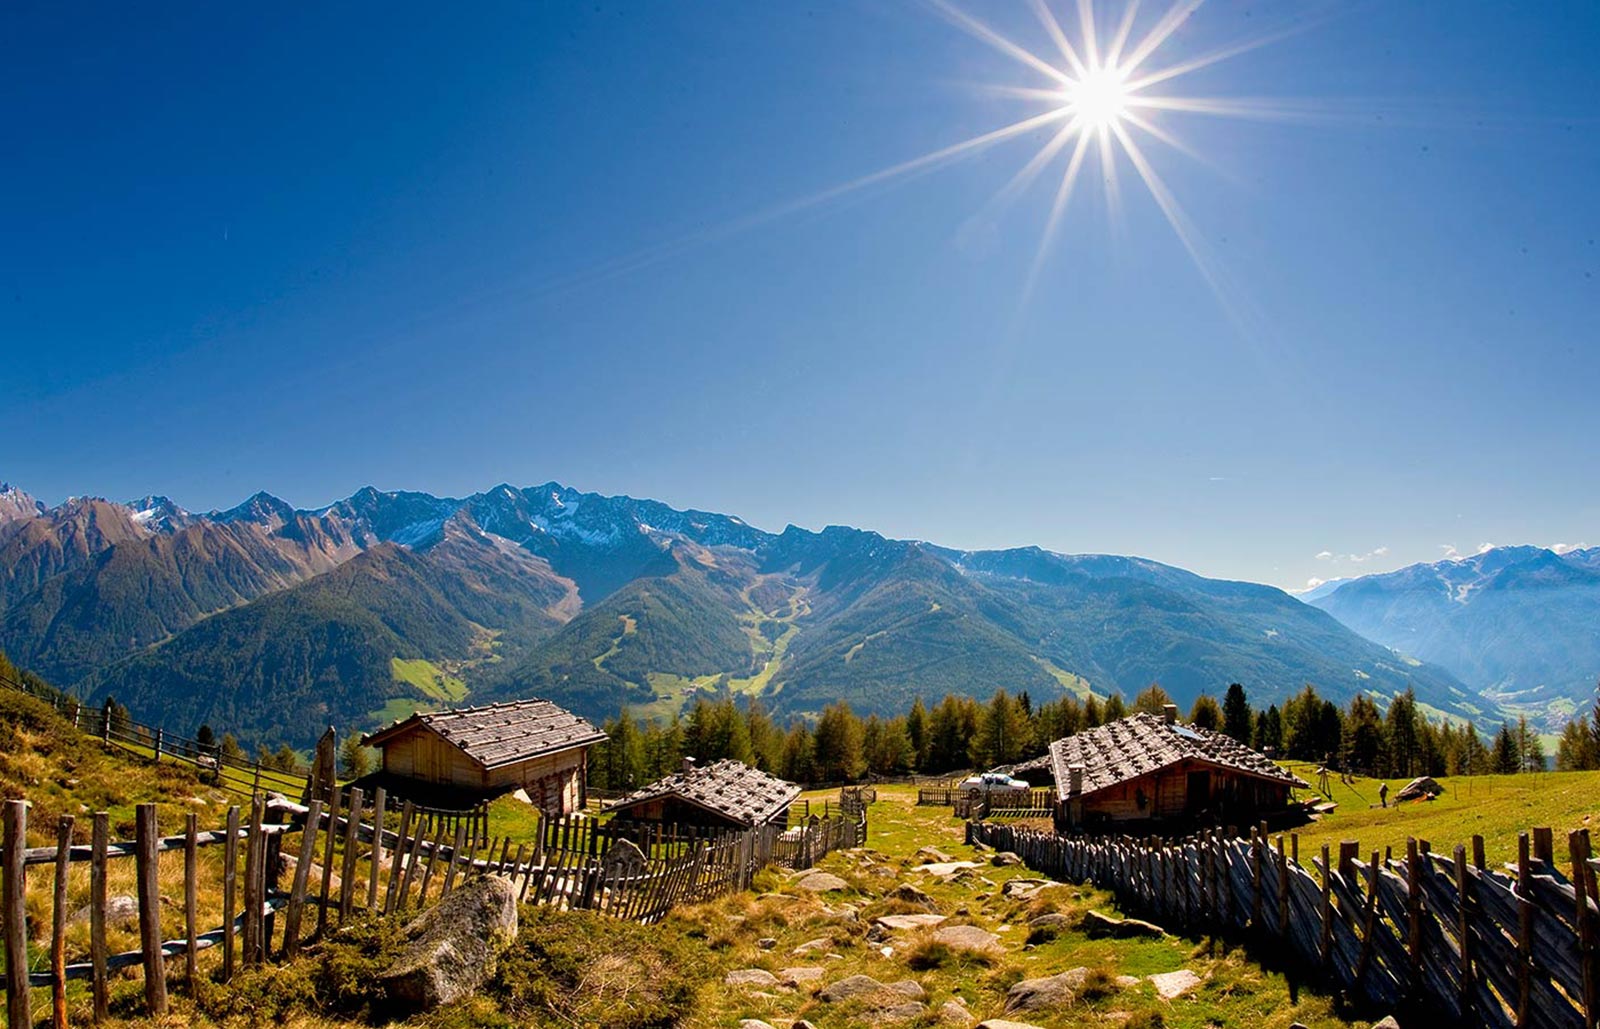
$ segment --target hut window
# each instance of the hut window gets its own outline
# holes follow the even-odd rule
[[[1136,790],[1136,802],[1138,809],[1143,810],[1148,806],[1148,799],[1143,789],[1140,788]]]

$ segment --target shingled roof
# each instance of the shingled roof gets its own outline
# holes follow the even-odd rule
[[[487,770],[599,742],[607,736],[592,724],[548,700],[528,699],[511,702],[436,712],[419,712],[363,738],[363,745],[379,746],[416,727],[424,727],[444,738]]]
[[[1140,713],[1052,742],[1049,757],[1054,771],[1058,798],[1066,799],[1070,792],[1069,767],[1077,763],[1084,766],[1082,797],[1131,780],[1185,760],[1198,760],[1221,768],[1294,787],[1309,788],[1309,784],[1281,768],[1264,755],[1223,734],[1195,726],[1168,722],[1148,713]]]
[[[763,824],[788,807],[801,793],[800,787],[732,759],[726,759],[667,776],[607,805],[607,810],[614,811],[659,799],[672,798],[688,803],[745,826]]]

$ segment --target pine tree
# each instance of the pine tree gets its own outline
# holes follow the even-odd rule
[[[1385,733],[1390,775],[1396,777],[1412,777],[1417,774],[1416,767],[1419,747],[1416,705],[1414,691],[1409,688],[1403,693],[1392,698],[1385,720]]]
[[[1135,697],[1133,708],[1134,713],[1146,713],[1159,716],[1163,714],[1166,706],[1175,702],[1169,693],[1157,683],[1153,683]],[[1108,713],[1108,721],[1112,720]]]
[[[860,719],[855,716],[846,702],[841,701],[825,707],[819,719],[813,736],[814,758],[817,776],[824,782],[853,781],[859,778],[865,769],[863,749],[864,727]]]
[[[1109,723],[1127,717],[1128,711],[1124,700],[1120,691],[1114,691],[1105,702],[1101,712],[1102,723]]]
[[[371,762],[368,750],[361,745],[359,732],[351,732],[346,735],[340,750],[340,765],[345,779],[356,779],[367,775],[371,769]],[[292,750],[290,752],[291,767],[295,760]]]
[[[1083,729],[1090,729],[1100,726],[1106,721],[1102,704],[1096,696],[1091,693],[1084,702],[1083,709]]]
[[[248,758],[245,750],[231,733],[225,733],[221,740],[219,750],[221,760],[226,763],[238,765],[248,763]]]
[[[1229,685],[1223,703],[1223,732],[1240,743],[1248,744],[1251,740],[1253,720],[1245,690],[1242,684],[1236,682]]]
[[[926,764],[929,740],[928,727],[928,713],[920,694],[914,700],[906,719],[906,727],[912,754],[911,766],[915,769],[921,770]]]
[[[1270,706],[1257,717],[1254,733],[1254,748],[1270,755],[1280,754],[1283,749],[1284,726],[1281,712],[1275,704]]]
[[[1375,703],[1365,695],[1357,694],[1351,701],[1344,723],[1342,746],[1344,766],[1347,771],[1367,775],[1377,775],[1385,766],[1385,741],[1382,717]]]
[[[791,726],[784,738],[781,776],[791,782],[806,783],[818,781],[813,760],[813,739],[810,731],[803,722],[797,720]]]
[[[1031,742],[1027,717],[1019,705],[1003,688],[996,691],[982,716],[977,734],[970,743],[969,756],[974,767],[986,768],[1013,763],[1019,759]]]
[[[1496,737],[1493,755],[1493,769],[1497,774],[1512,774],[1519,771],[1520,757],[1516,740],[1508,723],[1503,723]]]
[[[1558,745],[1556,766],[1558,771],[1594,770],[1597,766],[1591,727],[1587,717],[1581,715],[1566,724]]]
[[[1519,758],[1519,770],[1530,772],[1541,772],[1546,770],[1545,755],[1542,741],[1537,732],[1530,727],[1525,716],[1519,716],[1516,736]]]
[[[1197,698],[1189,714],[1189,722],[1197,727],[1214,731],[1219,730],[1223,723],[1223,713],[1221,708],[1210,695],[1202,693]]]

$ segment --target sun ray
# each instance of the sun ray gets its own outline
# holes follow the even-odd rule
[[[1039,174],[1080,130],[1079,121],[1073,120],[1064,125],[984,206],[984,212],[991,213],[1007,206],[1035,180]]]
[[[1058,22],[1044,0],[1032,0],[1032,5],[1037,17],[1043,25],[1068,63],[1072,73],[1080,78],[1088,74],[1088,69],[1066,36]]]
[[[1129,110],[1123,113],[1123,119],[1128,123],[1140,129],[1152,137],[1201,164],[1215,171],[1223,171],[1216,163],[1187,144],[1160,125]]]
[[[1121,54],[1130,33],[1139,5],[1139,0],[1128,0],[1124,10],[1123,18],[1106,52],[1106,64],[1111,67],[1119,67]]]
[[[1177,0],[1167,13],[1163,15],[1122,63],[1122,67],[1130,74],[1164,43],[1167,38],[1196,10],[1200,7],[1204,0]]]
[[[1116,171],[1115,149],[1112,144],[1112,129],[1117,127],[1115,121],[1100,125],[1097,133],[1099,146],[1099,156],[1108,218],[1113,229],[1116,227],[1121,212],[1121,199],[1120,186]]]
[[[982,22],[959,10],[945,0],[926,0],[936,9],[957,26],[999,51],[1065,85],[1071,82],[1070,76],[1029,51],[1001,35]]]
[[[1112,129],[1134,168],[1220,303],[1234,315],[1234,308],[1219,272],[1214,268],[1197,231],[1179,202],[1123,126],[1115,124]]]
[[[1178,77],[1281,40],[1305,31],[1306,25],[1297,25],[1272,33],[1250,38],[1147,74],[1129,81],[1128,90],[1135,91]]]
[[[1077,142],[1057,189],[1042,235],[1023,288],[1022,302],[1024,306],[1032,295],[1080,173],[1090,142],[1090,132],[1078,131]]]
[[[1098,41],[1094,21],[1093,0],[1078,0],[1077,7],[1082,42],[1086,52],[1088,69],[1092,74],[1102,67],[1098,50]]]
[[[1128,98],[1126,106],[1131,109],[1149,109],[1257,120],[1315,120],[1326,114],[1320,108],[1307,104],[1298,105],[1287,101],[1258,98],[1228,97],[1182,97],[1139,94]]]

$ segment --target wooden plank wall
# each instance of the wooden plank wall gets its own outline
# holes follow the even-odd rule
[[[1500,870],[1485,866],[1481,836],[1447,854],[1435,853],[1427,841],[1411,840],[1403,857],[1373,852],[1363,860],[1358,842],[1346,842],[1334,856],[1325,847],[1304,866],[1296,836],[1269,838],[1264,826],[1243,837],[1214,830],[1184,839],[1066,836],[992,822],[968,822],[967,841],[1014,852],[1031,868],[1065,881],[1091,882],[1116,894],[1120,903],[1169,927],[1197,934],[1237,934],[1269,945],[1346,995],[1387,1011],[1402,1004],[1429,1011],[1442,1023],[1511,1029],[1595,1026],[1600,1010],[1600,907],[1596,903],[1596,870],[1587,829],[1571,832],[1559,859],[1549,828],[1520,835],[1518,863]]]

